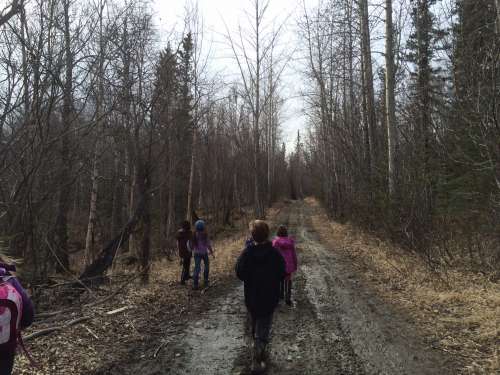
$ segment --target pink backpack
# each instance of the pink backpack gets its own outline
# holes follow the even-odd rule
[[[8,281],[9,277],[4,277],[0,279],[0,352],[11,352],[15,351],[18,335],[20,322],[22,314],[22,298],[19,292]]]

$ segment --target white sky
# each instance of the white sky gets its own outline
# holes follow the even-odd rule
[[[228,82],[238,80],[237,67],[225,37],[227,33],[225,23],[232,32],[237,32],[239,23],[244,30],[248,24],[248,19],[245,11],[252,13],[252,0],[198,0],[199,13],[202,19],[204,32],[204,48],[210,51],[211,60],[210,71],[221,73]],[[300,97],[301,81],[301,76],[298,71],[299,67],[297,63],[292,60],[283,74],[281,96],[287,99],[283,112],[282,125],[284,140],[287,144],[287,149],[293,145],[298,129],[304,129],[306,120],[302,113],[303,109],[302,101]],[[298,0],[271,0],[266,19],[271,29],[273,23],[278,24],[285,22],[283,32],[280,39],[281,46],[291,51],[298,45],[294,29],[297,17]],[[186,1],[182,0],[154,0],[154,8],[161,35],[161,44],[166,43],[172,32],[179,33],[183,32]]]

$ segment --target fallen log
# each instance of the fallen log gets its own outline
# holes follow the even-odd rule
[[[122,230],[122,231],[109,242],[98,255],[94,261],[88,266],[85,269],[79,277],[80,282],[90,286],[100,284],[103,280],[105,271],[111,266],[118,250],[119,249],[126,244],[131,234],[140,220],[144,210],[144,202],[142,199],[139,203],[134,213]],[[87,280],[92,280],[89,284]],[[73,286],[78,287],[78,283]]]

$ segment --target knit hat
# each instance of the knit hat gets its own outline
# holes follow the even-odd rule
[[[200,232],[204,231],[205,227],[205,222],[202,220],[198,220],[197,222],[196,220],[195,227],[196,231]]]

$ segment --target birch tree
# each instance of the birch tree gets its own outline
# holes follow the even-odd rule
[[[396,181],[395,183],[396,169],[396,150],[397,134],[396,125],[395,102],[395,73],[394,50],[394,34],[392,16],[392,0],[386,0],[386,36],[385,59],[386,70],[385,75],[385,93],[386,95],[385,102],[388,149],[388,189],[390,198],[394,200]]]

